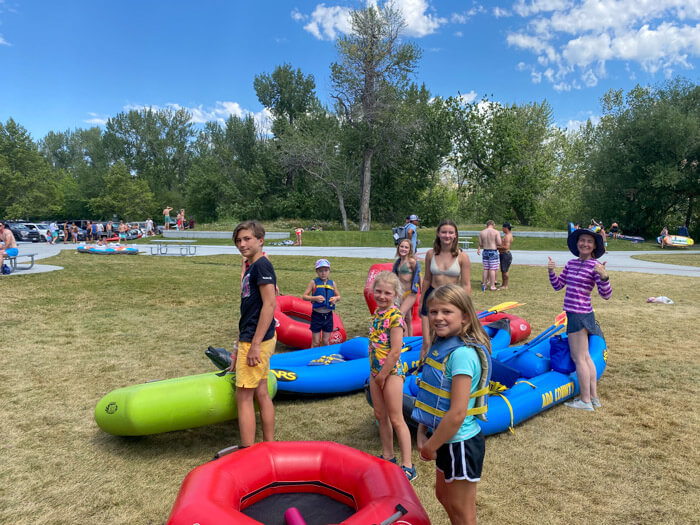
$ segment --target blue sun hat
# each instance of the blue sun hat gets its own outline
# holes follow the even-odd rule
[[[315,265],[315,269],[326,267],[330,269],[330,262],[326,259],[320,259],[316,261]]]
[[[604,255],[605,251],[605,245],[602,236],[598,233],[589,229],[576,229],[567,237],[567,245],[572,254],[578,257],[580,254],[577,246],[578,240],[581,235],[589,235],[593,237],[595,241],[595,248],[592,255],[597,259]]]

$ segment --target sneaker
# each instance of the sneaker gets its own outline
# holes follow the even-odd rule
[[[416,468],[414,463],[410,468],[403,466],[401,467],[409,481],[412,482],[417,478],[417,473]]]
[[[565,406],[572,408],[584,410],[589,411],[595,411],[591,402],[586,403],[579,398],[564,403]]]
[[[598,397],[595,397],[591,398],[591,403],[593,407],[597,408],[601,408],[601,406],[602,406],[599,398]]]
[[[397,464],[397,460],[395,456],[390,459],[388,459],[386,460],[392,463]],[[382,456],[384,455],[379,454],[381,455],[376,456],[379,457],[381,459],[386,459]]]

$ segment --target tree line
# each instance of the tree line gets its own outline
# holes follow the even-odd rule
[[[697,237],[700,146],[700,85],[678,78],[658,86],[636,87],[628,93],[612,89],[601,98],[602,118],[571,131],[555,126],[552,109],[547,101],[505,105],[486,98],[470,101],[460,96],[440,98],[412,80],[421,56],[420,48],[401,38],[404,20],[391,6],[361,8],[352,13],[352,31],[336,40],[337,60],[330,65],[330,105],[324,105],[317,96],[315,79],[288,63],[256,76],[253,83],[259,101],[273,115],[270,131],[262,131],[250,116],[195,126],[186,110],[148,109],[125,111],[109,119],[103,129],[95,128],[51,132],[36,142],[12,117],[0,125],[0,217],[42,219],[55,217],[140,219],[158,215],[166,205],[185,209],[199,222],[289,218],[339,222],[346,229],[368,230],[372,222],[401,223],[408,213],[417,213],[428,226],[446,217],[479,224],[489,218],[525,225],[563,228],[569,221],[586,223],[591,216],[608,224],[616,220],[625,232],[655,235],[662,226],[688,224]]]

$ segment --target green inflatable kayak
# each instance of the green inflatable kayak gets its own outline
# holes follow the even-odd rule
[[[126,436],[140,436],[198,427],[230,420],[237,418],[237,408],[235,398],[235,373],[211,372],[208,373],[145,383],[117,389],[104,396],[95,407],[95,420],[102,430],[113,435]],[[274,374],[270,373],[268,377],[268,390],[272,398],[277,393],[277,383]]]

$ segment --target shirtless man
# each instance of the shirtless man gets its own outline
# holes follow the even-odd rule
[[[16,257],[18,254],[18,250],[15,238],[10,229],[6,227],[5,223],[0,223],[0,243],[2,243],[0,246],[0,268],[2,267],[5,257]]]
[[[508,289],[509,276],[508,271],[512,261],[512,255],[510,252],[510,248],[512,243],[513,237],[511,232],[512,228],[510,223],[504,222],[502,229],[504,235],[501,239],[501,245],[498,249],[499,253],[500,263],[502,278],[502,284],[500,289]]]
[[[168,206],[163,210],[164,220],[164,229],[169,230],[170,222],[170,213],[173,209],[174,208]]]
[[[496,272],[499,268],[499,257],[497,249],[501,246],[501,240],[499,232],[495,230],[495,223],[492,219],[486,222],[486,228],[479,233],[477,256],[483,251],[482,259],[484,268],[482,279],[482,291],[484,291],[488,285],[493,292],[497,290],[495,285],[496,279]]]

